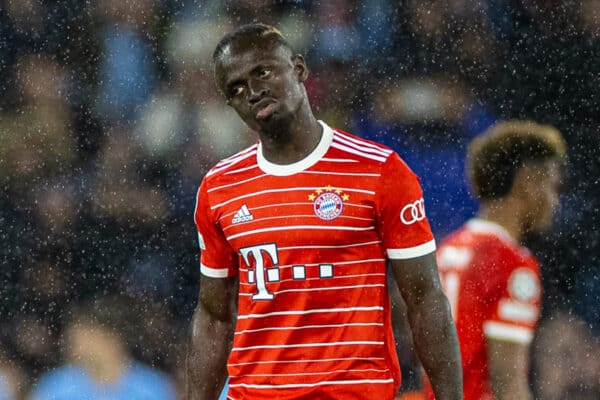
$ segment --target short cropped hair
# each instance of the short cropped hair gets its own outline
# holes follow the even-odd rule
[[[254,23],[241,26],[226,35],[220,40],[215,49],[213,55],[213,61],[216,61],[222,54],[226,47],[242,43],[243,41],[250,42],[258,42],[266,40],[272,41],[272,43],[277,44],[286,48],[293,52],[291,46],[283,36],[280,30],[273,26],[260,23]]]
[[[477,137],[470,143],[467,156],[467,172],[473,190],[480,200],[491,200],[504,197],[511,191],[517,171],[527,164],[540,163],[552,160],[563,162],[566,160],[566,144],[560,132],[555,128],[549,125],[544,125],[528,120],[510,120],[495,124],[481,135]]]

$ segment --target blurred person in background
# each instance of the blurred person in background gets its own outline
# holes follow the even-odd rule
[[[64,346],[65,364],[44,374],[35,385],[30,393],[29,400],[79,400],[83,399],[92,400],[112,399],[117,400],[175,400],[175,388],[170,378],[157,370],[134,360],[129,353],[124,331],[131,320],[125,313],[126,303],[116,298],[101,298],[73,309],[70,314],[70,320],[64,332]]]
[[[9,184],[8,188],[16,195],[26,198],[30,191],[47,180],[66,174],[71,168],[76,157],[76,147],[71,128],[72,118],[65,96],[68,85],[65,69],[49,56],[44,54],[22,56],[17,63],[16,75],[18,80],[19,104],[15,112],[3,111],[0,117],[0,139],[2,143],[0,150],[0,171],[3,184]]]
[[[21,55],[15,65],[18,100],[14,109],[0,110],[0,178],[2,186],[2,233],[4,244],[2,254],[2,275],[11,277],[10,281],[1,283],[2,298],[6,299],[0,309],[3,315],[0,332],[8,332],[8,339],[34,371],[48,367],[55,361],[57,352],[56,339],[59,327],[57,322],[63,303],[73,292],[66,290],[72,257],[72,244],[77,218],[77,197],[72,186],[77,173],[73,171],[78,155],[72,129],[72,116],[67,100],[69,89],[68,70],[47,54]]]
[[[97,16],[102,25],[98,30],[101,53],[98,74],[99,84],[97,100],[97,111],[109,125],[121,124],[130,125],[136,122],[143,108],[149,100],[156,81],[155,47],[154,42],[155,38],[152,31],[155,2],[151,0],[101,0],[96,7]]]
[[[538,254],[543,267],[545,317],[555,310],[582,316],[593,327],[596,337],[600,332],[600,212],[600,197],[597,177],[600,164],[598,153],[600,142],[600,91],[596,90],[600,83],[600,63],[596,62],[595,55],[600,53],[600,38],[598,34],[600,3],[595,0],[574,2],[553,0],[526,0],[517,2],[506,2],[494,22],[510,22],[508,31],[501,32],[497,58],[504,61],[497,64],[494,82],[488,89],[487,101],[503,118],[524,117],[543,120],[555,126],[563,132],[569,148],[570,175],[567,182],[569,190],[563,196],[561,210],[557,216],[553,230],[530,241],[527,246]]]
[[[373,66],[364,73],[364,92],[360,95],[371,97],[372,108],[355,107],[354,119],[357,130],[364,133],[366,138],[383,143],[396,150],[418,175],[424,177],[422,184],[433,231],[437,238],[442,238],[473,216],[477,209],[477,204],[470,194],[465,176],[465,154],[469,141],[493,123],[496,118],[483,102],[474,86],[487,85],[495,60],[495,46],[493,34],[487,27],[482,5],[462,2],[444,2],[436,0],[412,1],[404,2],[405,7],[398,7],[391,17],[404,22],[394,27],[395,44],[386,61]],[[355,83],[344,88],[354,87]],[[380,84],[386,82],[385,88]]]
[[[242,119],[260,138],[259,143],[220,162],[207,173],[199,189],[195,216],[201,253],[201,278],[198,305],[192,325],[192,346],[188,362],[189,394],[193,399],[215,399],[230,372],[228,397],[276,397],[297,398],[342,397],[394,398],[401,383],[391,324],[386,263],[389,258],[397,285],[405,298],[415,346],[428,371],[439,399],[462,399],[462,384],[458,346],[447,300],[441,291],[434,254],[435,242],[424,213],[422,193],[416,176],[391,149],[333,129],[313,116],[304,85],[309,72],[302,56],[295,54],[277,29],[262,23],[243,26],[222,38],[214,51],[215,79],[222,94]],[[388,185],[400,185],[403,190],[390,195]]]
[[[437,256],[442,283],[451,305],[457,328],[462,354],[466,400],[494,399],[498,400],[533,399],[528,380],[530,344],[533,338],[535,326],[539,318],[542,295],[539,265],[532,253],[521,244],[528,233],[547,230],[550,226],[553,214],[557,207],[562,168],[566,157],[566,145],[559,131],[552,127],[530,121],[512,120],[496,124],[470,143],[468,155],[468,174],[473,190],[480,202],[479,214],[445,239],[438,250]]]

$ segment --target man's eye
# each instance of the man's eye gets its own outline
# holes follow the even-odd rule
[[[271,70],[269,69],[264,69],[259,72],[259,77],[262,78],[266,78],[270,76],[271,72]]]
[[[237,86],[233,88],[232,87],[231,94],[233,96],[237,96],[241,95],[243,91],[243,87],[241,86]]]

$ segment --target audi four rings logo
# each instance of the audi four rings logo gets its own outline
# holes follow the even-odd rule
[[[405,205],[402,209],[400,213],[400,218],[402,222],[406,225],[410,225],[419,221],[425,220],[425,207],[423,197],[415,202]]]

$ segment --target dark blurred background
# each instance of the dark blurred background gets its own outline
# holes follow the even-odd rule
[[[531,238],[530,245],[542,262],[545,290],[544,315],[534,347],[533,384],[540,399],[597,399],[600,394],[600,222],[600,0],[403,0],[277,0],[0,0],[0,267],[0,379],[0,396],[16,387],[18,400],[26,397],[41,376],[68,361],[65,334],[74,307],[110,297],[116,315],[122,315],[121,332],[131,357],[164,373],[179,388],[183,386],[182,362],[188,325],[195,306],[200,275],[193,213],[196,191],[203,174],[217,161],[257,140],[214,90],[211,55],[220,36],[243,23],[259,21],[279,26],[294,48],[305,55],[312,75],[306,85],[316,115],[333,126],[392,146],[421,177],[432,227],[439,241],[477,211],[463,174],[466,143],[498,119],[528,118],[559,127],[570,147],[561,208],[553,230],[542,237]],[[418,387],[418,368],[406,339],[399,348],[405,371],[404,392]]]

